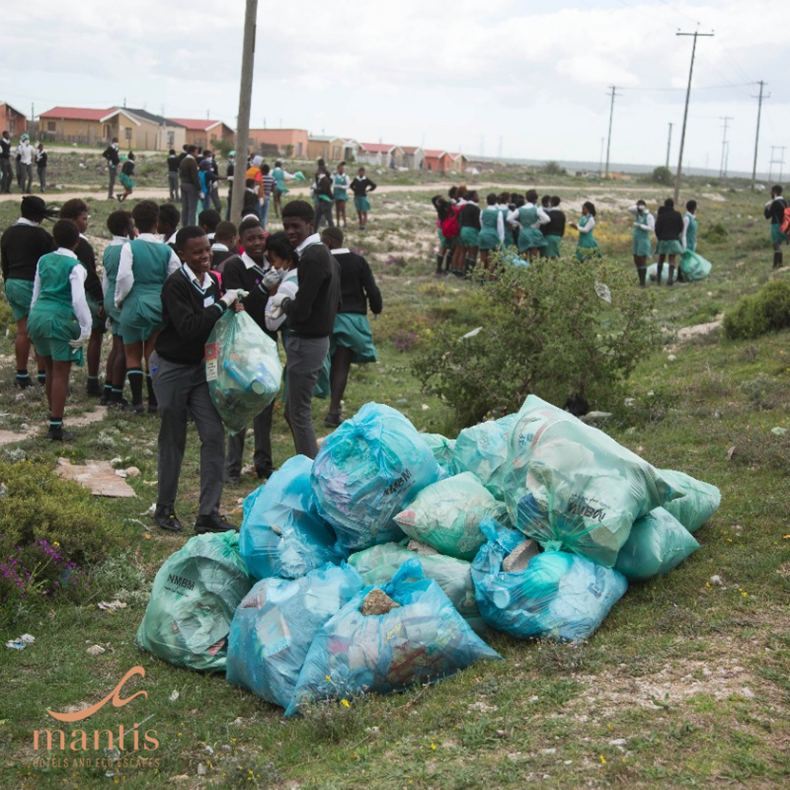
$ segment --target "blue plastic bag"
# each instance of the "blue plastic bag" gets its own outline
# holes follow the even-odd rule
[[[324,441],[313,465],[311,482],[321,512],[334,529],[338,537],[338,547],[347,550],[363,549],[373,545],[401,539],[404,535],[392,518],[407,506],[421,490],[444,476],[430,448],[408,419],[390,407],[368,402],[354,417],[347,420]]]
[[[647,515],[642,517],[635,522],[627,541],[621,549],[614,567],[626,577],[629,582],[646,580],[655,576],[667,574],[701,546],[683,525],[664,508],[657,508]]]
[[[681,496],[665,504],[664,508],[676,518],[688,531],[693,533],[709,520],[718,509],[721,502],[721,492],[717,487],[699,480],[685,473],[673,470],[661,470],[661,474]]]
[[[489,519],[480,526],[490,541],[483,546],[472,564],[472,576],[482,617],[490,626],[519,638],[540,637],[574,641],[585,639],[592,635],[627,588],[627,581],[621,573],[601,566],[589,560],[565,552],[547,551],[532,558],[524,571],[502,572],[502,564],[506,557],[525,540],[520,532],[496,524]]]
[[[409,561],[403,565],[392,580],[381,589],[400,606],[382,615],[362,615],[361,608],[366,595],[375,588],[369,586],[359,593],[323,626],[314,639],[299,676],[293,702],[286,711],[286,716],[295,713],[301,705],[317,700],[345,698],[371,692],[384,694],[407,689],[418,683],[433,682],[449,676],[481,659],[501,659],[499,655],[482,641],[458,613],[436,582],[426,579],[419,562]]]
[[[332,529],[319,512],[310,482],[310,475],[313,463],[308,457],[299,455],[291,458],[262,485],[245,499],[243,508],[244,514],[240,535],[240,551],[250,573],[256,579],[271,577],[297,578],[329,562],[337,564],[344,556],[334,550],[336,538]]]
[[[227,664],[227,679],[229,683],[246,688],[267,701],[286,708],[291,703],[297,679],[312,641],[319,629],[365,586],[361,576],[352,568],[344,564],[339,567],[328,565],[296,580],[264,579],[258,582],[239,605],[230,628]]]
[[[440,434],[422,433],[421,435],[428,445],[433,453],[435,459],[444,472],[449,476],[453,475],[457,473],[453,460],[453,450],[457,441],[446,438]]]

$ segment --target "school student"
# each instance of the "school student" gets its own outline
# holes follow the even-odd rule
[[[298,257],[298,293],[292,298],[280,292],[270,298],[272,308],[281,310],[290,321],[291,333],[286,344],[287,368],[287,382],[286,417],[292,432],[296,453],[315,458],[318,448],[312,421],[312,398],[317,379],[326,359],[329,348],[329,337],[334,328],[335,317],[340,303],[340,267],[318,235],[313,232],[315,213],[307,201],[295,200],[283,207],[283,227]]]
[[[4,194],[10,194],[13,175],[10,162],[11,152],[11,144],[9,132],[5,129],[0,137],[0,191]]]
[[[195,225],[197,211],[198,199],[202,197],[201,190],[201,185],[196,157],[198,149],[196,145],[188,145],[186,154],[179,165],[179,174],[182,206],[181,211],[181,218],[185,226]]]
[[[28,372],[28,361],[31,349],[31,342],[28,335],[27,322],[31,304],[37,264],[40,258],[55,249],[53,238],[41,225],[43,221],[57,216],[57,210],[48,207],[40,196],[24,196],[21,202],[21,217],[16,223],[5,230],[0,238],[0,262],[7,300],[11,308],[16,326],[15,350],[16,364],[16,386],[23,389],[33,385]],[[43,358],[36,354],[38,384],[44,384],[46,376]]]
[[[115,291],[115,305],[120,311],[120,324],[132,401],[123,410],[137,414],[145,413],[143,402],[143,358],[146,363],[147,373],[148,413],[157,413],[157,400],[152,384],[150,358],[158,333],[162,327],[162,289],[167,277],[180,267],[180,260],[170,247],[162,242],[154,235],[159,217],[159,207],[153,200],[143,200],[133,208],[132,214],[139,236],[122,247]]]
[[[130,152],[122,167],[119,179],[124,188],[124,194],[117,196],[120,204],[132,194],[135,184],[133,178],[135,166],[135,156],[133,152]]]
[[[109,145],[101,155],[107,162],[109,178],[108,195],[108,199],[114,199],[113,190],[117,172],[117,168],[120,161],[119,146],[118,138],[114,137]]]
[[[683,231],[681,241],[684,251],[696,252],[698,222],[696,218],[697,208],[697,203],[694,199],[686,202],[686,212],[683,218]]]
[[[281,204],[282,196],[290,191],[285,186],[285,180],[293,179],[294,176],[283,169],[282,162],[278,160],[275,163],[275,168],[270,172],[276,183],[274,189],[274,202],[275,216],[280,218],[281,212]]]
[[[181,217],[180,212],[176,206],[172,204],[166,203],[159,206],[159,218],[157,224],[157,233],[162,235],[166,244],[175,252],[175,239]]]
[[[174,511],[179,479],[186,443],[188,417],[192,418],[200,439],[200,493],[198,514],[194,529],[195,533],[220,532],[236,529],[219,515],[225,459],[225,430],[209,394],[205,370],[204,347],[214,325],[227,309],[244,310],[234,289],[221,296],[217,281],[209,272],[211,257],[209,240],[200,228],[189,225],[178,232],[176,242],[180,262],[176,270],[168,277],[161,292],[161,310],[162,330],[158,333],[150,360],[156,397],[162,415],[158,444],[158,491],[154,520],[162,530],[182,532],[182,526]]]
[[[453,259],[453,274],[462,277],[474,269],[476,263],[481,225],[480,217],[481,213],[478,201],[479,197],[476,191],[468,193],[466,202],[459,211],[459,223],[461,228],[458,240],[461,252]]]
[[[368,214],[371,207],[368,194],[376,189],[376,184],[366,176],[364,167],[360,167],[357,174],[350,184],[350,188],[354,194],[354,203],[357,214],[360,230],[364,231],[367,224]]]
[[[457,214],[455,207],[456,201],[457,187],[453,186],[449,190],[447,200],[441,195],[434,196],[431,201],[437,213],[437,234],[439,241],[439,248],[436,255],[437,263],[436,276],[448,275],[453,255],[453,248],[455,241],[455,237],[449,237],[444,234],[445,222],[452,217],[456,218]]]
[[[682,255],[683,249],[681,238],[683,231],[683,217],[674,207],[674,202],[673,198],[667,198],[663,206],[658,209],[655,225],[655,233],[658,241],[656,249],[658,256],[656,276],[656,283],[660,286],[664,262],[668,259],[669,267],[668,286],[672,286],[674,282],[675,263],[678,255]]]
[[[655,232],[655,221],[644,200],[640,199],[636,204],[627,209],[634,216],[632,249],[633,259],[637,272],[640,287],[645,287],[648,260],[652,255],[652,246],[650,234]]]
[[[329,411],[323,423],[328,427],[337,427],[343,422],[342,402],[349,375],[351,364],[375,363],[378,359],[367,315],[369,309],[376,316],[382,312],[383,306],[381,294],[369,265],[363,257],[342,246],[344,237],[339,227],[324,229],[322,240],[332,253],[340,268],[340,282],[341,300],[330,339],[330,352],[331,360],[330,377],[331,397]]]
[[[578,223],[570,222],[569,227],[577,230],[579,234],[577,245],[576,254],[577,260],[584,261],[600,256],[600,250],[597,242],[594,236],[596,209],[594,204],[587,200],[582,206],[582,215]]]
[[[38,144],[36,155],[36,167],[40,185],[40,189],[42,193],[46,192],[46,187],[47,185],[46,178],[48,162],[48,155],[44,148],[43,142]]]
[[[233,183],[235,172],[235,151],[230,151],[228,155],[228,163],[226,169],[226,179],[228,183],[228,198],[226,208],[225,220],[230,221],[231,202],[233,187]]]
[[[332,212],[333,201],[332,180],[326,165],[321,163],[315,177],[315,210],[316,216],[315,227],[317,233],[320,229],[325,220],[329,227],[334,227]]]
[[[264,231],[267,231],[268,217],[272,194],[276,186],[276,182],[270,171],[268,163],[261,166],[261,183],[260,187],[262,195],[261,216],[261,221]]]
[[[260,221],[260,212],[259,191],[254,178],[247,178],[245,184],[245,190],[243,194],[242,219],[249,216],[253,216]]]
[[[180,200],[179,185],[179,159],[174,149],[170,149],[167,161],[167,177],[169,189],[169,200]]]
[[[782,232],[782,224],[784,223],[785,211],[788,207],[788,202],[783,196],[783,187],[779,185],[774,185],[771,190],[771,199],[765,204],[764,213],[765,218],[770,220],[770,232],[772,245],[774,250],[773,265],[774,270],[783,266],[783,256],[781,245],[788,243],[789,239],[788,235]]]
[[[534,258],[540,250],[546,247],[547,243],[543,234],[540,230],[541,226],[549,223],[550,219],[542,207],[537,205],[538,199],[538,192],[533,189],[526,192],[524,204],[509,213],[508,222],[515,227],[519,227],[517,244],[520,253],[526,253],[529,258]]]
[[[237,254],[236,243],[237,245],[237,230],[235,224],[229,221],[222,221],[216,227],[213,241],[211,245],[211,253],[212,255],[211,270],[222,272],[224,266],[224,262],[231,257]]]
[[[104,294],[104,310],[109,319],[112,336],[112,348],[108,357],[104,390],[100,403],[111,408],[122,408],[126,402],[123,398],[123,391],[126,374],[126,364],[125,353],[120,326],[120,312],[115,305],[115,288],[120,262],[122,247],[135,237],[135,230],[132,214],[124,210],[117,210],[109,215],[106,225],[112,235],[112,239],[104,251],[102,265],[103,272],[102,283]]]
[[[350,177],[345,171],[346,164],[344,160],[339,164],[333,178],[333,184],[335,207],[337,224],[339,228],[342,218],[343,228],[347,227],[346,207],[348,198],[348,191],[350,184]]]
[[[270,288],[280,283],[280,274],[272,269],[264,254],[267,247],[267,239],[262,225],[251,217],[241,223],[239,231],[240,243],[244,250],[242,255],[229,258],[224,263],[222,271],[222,284],[225,289],[236,289],[247,293],[242,302],[248,315],[276,342],[276,332],[270,332],[266,326],[265,314]],[[271,431],[274,402],[253,419],[254,443],[254,468],[258,478],[267,479],[273,472],[271,440]],[[228,447],[226,467],[226,482],[235,485],[239,484],[245,440],[246,430],[228,437]]]
[[[546,246],[542,252],[543,256],[553,259],[559,258],[561,254],[561,244],[565,233],[566,217],[564,213],[560,208],[561,200],[559,196],[551,196],[547,213],[550,219],[549,223],[545,224],[540,227],[546,241]]]
[[[197,225],[202,228],[208,237],[210,242],[213,243],[217,227],[221,221],[221,216],[219,212],[214,209],[206,209],[201,211],[197,218]]]
[[[35,159],[35,150],[29,141],[29,137],[26,133],[21,135],[19,144],[16,148],[22,174],[22,181],[20,185],[21,190],[28,193],[32,190],[33,170],[33,163]]]
[[[65,202],[60,209],[60,218],[73,220],[78,229],[80,236],[76,252],[77,258],[86,270],[85,291],[92,318],[92,330],[86,353],[88,373],[86,391],[88,395],[101,397],[102,393],[99,383],[99,373],[103,335],[106,330],[106,314],[104,308],[104,294],[101,281],[98,275],[94,249],[85,235],[88,228],[89,219],[88,206],[83,200],[76,198]]]
[[[502,213],[498,206],[498,196],[494,193],[490,193],[486,198],[487,206],[480,214],[480,224],[481,228],[478,239],[481,261],[486,271],[489,271],[490,255],[492,251],[504,245],[505,235],[505,228]]]
[[[43,359],[46,372],[46,393],[50,414],[47,438],[54,441],[67,441],[73,439],[73,435],[63,430],[63,418],[72,362],[82,366],[84,360],[82,346],[91,334],[91,314],[86,300],[84,286],[87,273],[74,252],[80,240],[80,233],[73,221],[61,218],[53,227],[53,236],[57,249],[44,255],[37,264],[28,324],[28,332],[37,352]]]

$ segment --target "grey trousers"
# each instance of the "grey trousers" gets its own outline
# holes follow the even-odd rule
[[[314,224],[315,232],[318,232],[324,220],[326,220],[328,227],[334,227],[334,224],[332,212],[334,203],[325,201],[320,199],[316,201],[315,208],[315,220]]]
[[[302,338],[291,335],[286,344],[287,368],[287,394],[285,414],[293,436],[295,452],[314,459],[318,451],[312,416],[312,402],[314,389],[320,372],[323,367],[329,348],[329,338]]]
[[[158,488],[157,505],[173,507],[177,496],[179,478],[186,444],[188,414],[193,418],[201,443],[200,460],[200,488],[199,515],[218,514],[223,487],[223,473],[225,457],[225,432],[221,420],[211,399],[206,381],[204,361],[193,365],[178,364],[162,359],[154,351],[149,363],[161,418],[158,446]]]
[[[46,176],[47,168],[42,168],[38,167],[37,170],[40,183],[41,192],[45,192],[47,184],[46,181]]]
[[[198,189],[193,183],[181,181],[181,197],[182,205],[181,220],[182,228],[190,225],[194,226],[196,222],[198,199]]]
[[[210,198],[214,208],[221,216],[222,210],[222,206],[219,194],[219,188],[215,185],[212,189],[210,193]]]
[[[180,178],[177,171],[168,171],[167,175],[169,188],[169,198],[172,200],[179,200],[180,198],[179,188]]]
[[[108,168],[109,177],[108,196],[110,198],[112,198],[114,194],[113,192],[116,179],[117,167],[110,165]]]
[[[274,402],[253,419],[254,443],[254,451],[253,462],[255,470],[262,476],[268,477],[273,467],[271,441],[271,431]],[[228,440],[226,466],[228,477],[238,477],[241,471],[245,440],[247,430],[234,435],[228,435]]]
[[[33,175],[33,164],[22,164],[24,185],[22,190],[26,193],[30,193],[32,189]]]
[[[5,193],[10,193],[13,179],[13,172],[10,161],[9,159],[0,159],[0,192]]]

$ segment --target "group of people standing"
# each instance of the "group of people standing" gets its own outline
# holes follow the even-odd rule
[[[37,147],[32,146],[28,133],[23,133],[14,151],[16,181],[20,192],[27,193],[32,192],[33,174],[34,165],[39,179],[40,190],[42,193],[46,191],[47,183],[48,154],[44,149],[43,143],[39,143]],[[9,132],[5,130],[0,137],[0,193],[10,194],[14,176],[14,170],[11,165],[12,153],[12,145]]]

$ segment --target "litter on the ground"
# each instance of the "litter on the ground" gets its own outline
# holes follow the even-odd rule
[[[128,604],[119,600],[117,600],[110,602],[101,602],[97,604],[97,608],[101,610],[114,612],[123,609],[127,608]]]
[[[6,648],[18,650],[24,650],[29,645],[35,643],[35,637],[29,634],[23,634],[16,639],[10,640],[5,643]]]

